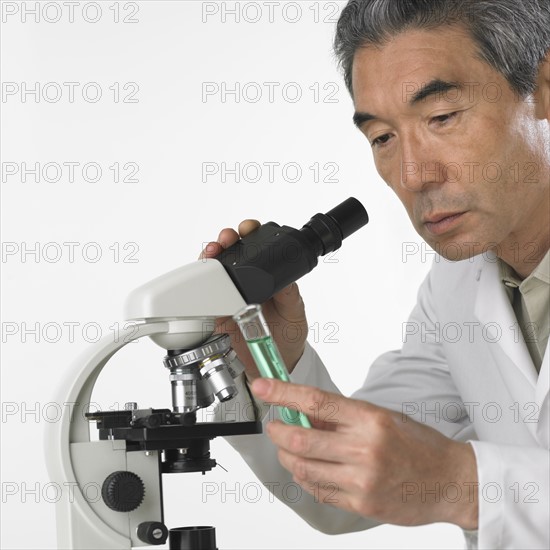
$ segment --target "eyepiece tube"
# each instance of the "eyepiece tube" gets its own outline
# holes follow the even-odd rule
[[[250,304],[260,304],[270,298],[277,292],[315,268],[319,257],[340,248],[343,240],[368,223],[369,219],[366,210],[358,200],[352,197],[346,200],[325,214],[317,213],[299,230],[272,222],[266,223],[224,251],[215,258],[222,264],[246,302]]]
[[[346,200],[326,213],[326,215],[334,220],[339,227],[343,239],[345,239],[368,223],[369,219],[367,211],[359,201],[353,197],[351,197]]]
[[[318,213],[311,218],[309,222],[305,224],[301,231],[310,241],[318,256],[322,256],[340,248],[343,240],[362,227],[367,224],[369,220],[367,212],[363,206],[357,199],[351,197],[325,214]]]

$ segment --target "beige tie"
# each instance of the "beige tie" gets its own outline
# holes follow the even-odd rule
[[[520,287],[515,286],[513,289],[513,308],[526,344],[537,372],[540,372],[544,350],[542,349],[541,334],[542,327],[535,322],[531,321],[525,297],[521,291]]]
[[[543,358],[550,360],[544,357],[550,332],[550,251],[548,251],[543,259],[527,278],[522,280],[507,263],[499,260],[499,267],[501,279],[506,287],[508,292],[509,298],[517,319],[519,328],[522,334],[536,370],[540,373]]]

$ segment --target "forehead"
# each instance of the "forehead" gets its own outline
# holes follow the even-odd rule
[[[456,26],[447,26],[429,30],[416,30],[404,31],[381,46],[370,46],[358,49],[354,57],[352,79],[356,110],[376,111],[378,104],[385,105],[392,98],[402,103],[404,89],[418,89],[424,84],[436,79],[452,82],[483,83],[495,80],[497,73],[476,57],[478,52],[476,45],[466,30]]]

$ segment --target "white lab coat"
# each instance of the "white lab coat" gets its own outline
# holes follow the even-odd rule
[[[518,327],[515,315],[499,277],[498,265],[494,256],[481,255],[474,258],[454,263],[438,258],[419,290],[418,301],[404,330],[404,344],[401,350],[388,352],[374,361],[364,386],[351,396],[404,413],[454,439],[472,442],[476,456],[480,491],[479,529],[477,533],[466,533],[468,547],[483,549],[510,548],[550,548],[549,507],[549,370],[550,356],[547,346],[539,377]],[[295,503],[288,502],[279,490],[293,479],[278,463],[274,446],[266,436],[240,436],[227,439],[241,454],[259,478],[311,525],[323,532],[334,534],[361,530],[376,526],[376,522],[319,502],[306,493]],[[292,376],[294,382],[338,391],[314,350],[308,345]]]

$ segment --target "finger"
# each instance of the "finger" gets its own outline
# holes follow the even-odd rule
[[[354,426],[364,415],[365,411],[377,408],[372,405],[354,400],[349,399],[337,394],[323,391],[318,388],[279,381],[274,379],[260,378],[253,383],[251,387],[253,393],[262,400],[301,411],[316,421],[338,423],[338,429]]]
[[[305,307],[299,291],[298,285],[294,282],[274,295],[273,298],[274,305],[279,315],[286,320],[290,322],[301,321],[305,316]]]
[[[206,246],[202,251],[198,259],[201,260],[214,257],[221,253],[224,250],[221,244],[217,242],[209,242]]]
[[[220,231],[217,242],[221,244],[222,248],[225,249],[232,245],[240,239],[239,235],[234,229],[230,228],[225,228]]]
[[[212,258],[220,254],[225,249],[240,239],[239,234],[234,230],[230,228],[224,228],[219,234],[217,241],[211,242],[208,243],[199,256],[199,260],[207,258]]]
[[[313,482],[301,480],[296,477],[292,479],[301,486],[305,491],[313,496],[316,503],[330,504],[339,508],[353,512],[355,515],[357,513],[353,505],[352,494],[344,490],[336,481],[313,481]]]
[[[342,457],[346,457],[348,460],[356,454],[356,451],[350,447],[349,442],[350,440],[340,433],[333,431],[325,431],[318,429],[309,429],[293,426],[286,425],[281,422],[270,422],[267,426],[267,432],[273,443],[283,450],[298,458],[314,459],[338,463],[342,462]]]
[[[209,242],[200,254],[199,259],[211,258],[216,256],[224,250],[236,242],[242,237],[247,235],[256,229],[261,225],[258,220],[250,219],[246,219],[239,224],[238,233],[233,228],[225,228],[220,231],[216,242]]]
[[[241,222],[238,227],[238,231],[241,237],[245,236],[257,229],[262,224],[258,220],[252,219],[246,219]]]
[[[309,493],[315,496],[318,501],[335,505],[341,505],[349,500],[349,494],[352,488],[351,485],[346,491],[346,477],[350,478],[349,472],[345,465],[322,461],[314,460],[308,460],[295,457],[285,451],[279,451],[278,456],[280,464],[293,475],[293,480],[301,486]]]

